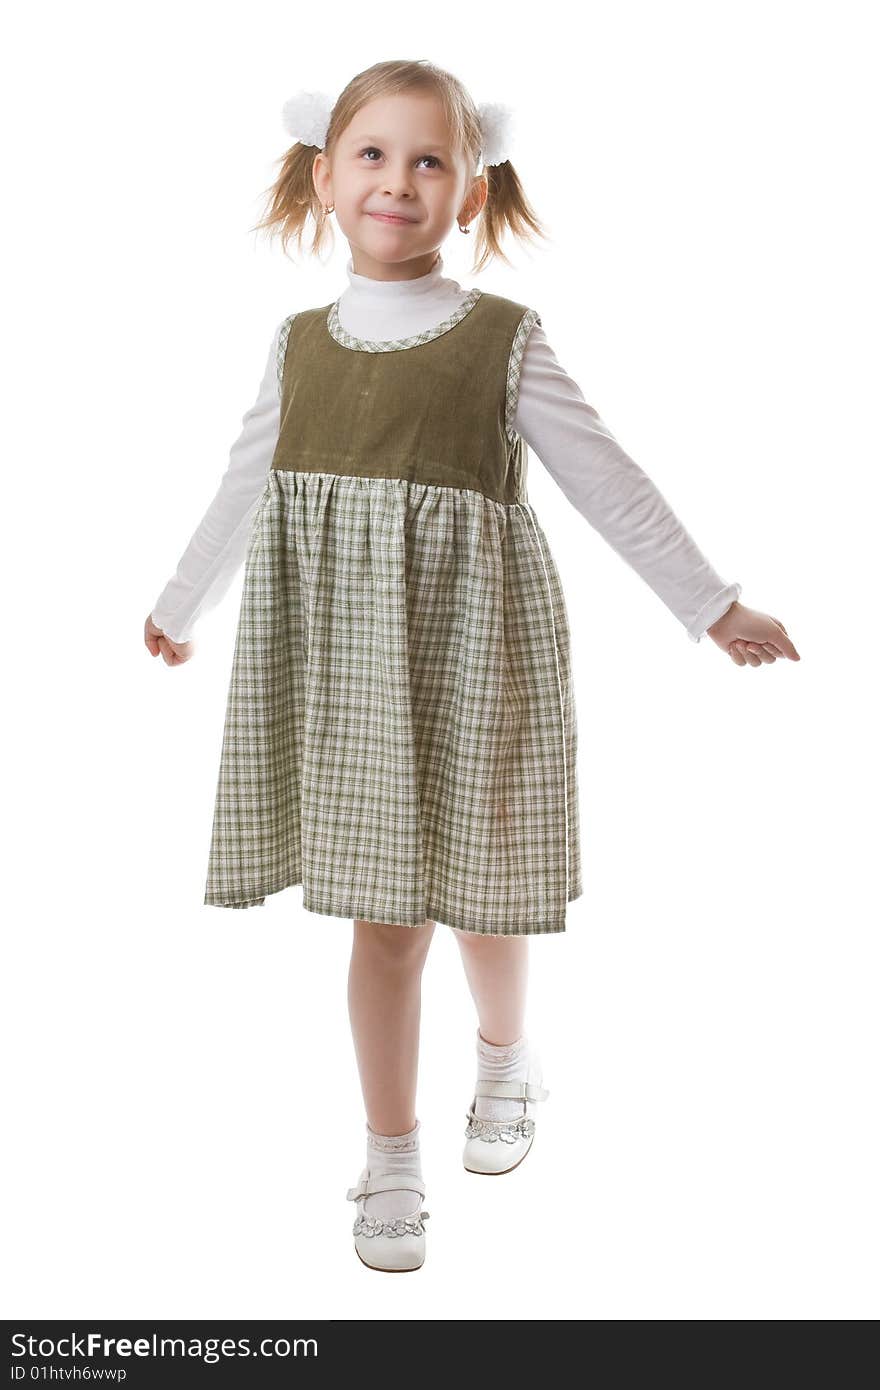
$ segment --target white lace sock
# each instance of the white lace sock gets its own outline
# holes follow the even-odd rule
[[[529,1042],[525,1034],[509,1045],[497,1045],[487,1042],[477,1029],[478,1080],[507,1081],[527,1079],[529,1063]],[[477,1097],[475,1111],[479,1118],[490,1120],[515,1120],[525,1113],[522,1101],[493,1097]]]
[[[413,1129],[402,1135],[388,1136],[375,1133],[367,1123],[367,1164],[372,1175],[399,1173],[422,1178],[419,1138],[420,1123],[418,1119]],[[391,1219],[409,1215],[419,1209],[421,1204],[420,1194],[414,1190],[402,1189],[373,1194],[364,1200],[364,1214],[383,1219]]]

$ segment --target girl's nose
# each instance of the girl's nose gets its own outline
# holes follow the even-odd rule
[[[384,191],[395,197],[402,197],[411,196],[413,191],[412,175],[407,169],[397,171],[387,171],[387,177],[383,187]]]

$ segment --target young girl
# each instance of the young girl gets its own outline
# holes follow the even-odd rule
[[[718,576],[644,472],[628,457],[553,354],[534,308],[448,279],[439,250],[451,230],[476,231],[477,271],[499,250],[502,234],[542,231],[511,162],[505,108],[475,105],[455,77],[421,60],[379,63],[353,78],[333,105],[305,92],[285,105],[285,127],[293,136],[262,227],[281,229],[282,246],[314,216],[318,251],[333,211],[349,244],[348,286],[334,302],[288,315],[275,329],[262,383],[215,497],[145,625],[146,647],[173,666],[190,658],[195,620],[222,597],[246,557],[204,902],[241,909],[300,883],[306,911],[355,919],[348,1004],[367,1118],[366,1164],[347,1196],[357,1203],[355,1249],[376,1270],[413,1270],[425,1261],[425,1218],[416,1100],[421,974],[437,920],[454,930],[477,1013],[477,1079],[465,1133],[464,1164],[474,1174],[509,1174],[534,1141],[534,1103],[546,1098],[540,1059],[523,1031],[530,936],[565,931],[566,904],[582,894],[576,773],[577,738],[566,607],[554,559],[526,492],[527,446],[531,446],[574,505],[655,591],[696,642],[706,633],[741,666],[799,657],[781,622],[738,603],[741,587]]]

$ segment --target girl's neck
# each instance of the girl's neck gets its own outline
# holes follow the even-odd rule
[[[428,273],[411,279],[392,281],[379,281],[355,272],[352,259],[348,261],[346,269],[348,284],[337,300],[337,311],[342,328],[354,336],[368,340],[390,341],[411,336],[429,330],[449,317],[468,292],[457,281],[445,275],[442,255]]]
[[[456,283],[444,275],[444,264],[442,256],[439,252],[435,263],[428,272],[418,277],[400,280],[378,280],[354,271],[353,258],[349,258],[346,268],[349,287],[344,293],[347,300],[367,298],[377,302],[409,301],[431,295],[441,288],[458,287]]]

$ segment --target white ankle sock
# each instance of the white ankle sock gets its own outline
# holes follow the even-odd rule
[[[526,1080],[528,1076],[529,1060],[529,1042],[525,1034],[511,1044],[498,1045],[487,1042],[477,1029],[478,1080],[499,1081]],[[515,1120],[527,1112],[521,1101],[492,1097],[478,1097],[475,1106],[476,1115],[480,1118],[490,1120]]]
[[[402,1135],[388,1136],[375,1133],[367,1123],[367,1155],[366,1162],[372,1175],[399,1173],[422,1178],[420,1156],[420,1123],[418,1119],[413,1129]],[[364,1213],[378,1218],[389,1219],[410,1215],[421,1207],[421,1196],[416,1190],[400,1189],[374,1194],[366,1198],[364,1204]]]

